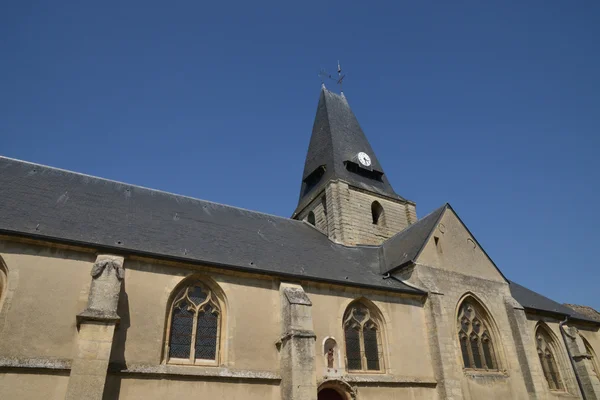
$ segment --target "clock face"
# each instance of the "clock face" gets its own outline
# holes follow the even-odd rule
[[[367,154],[363,152],[359,152],[358,155],[358,159],[361,164],[368,167],[369,166],[371,165],[371,160],[368,154]]]

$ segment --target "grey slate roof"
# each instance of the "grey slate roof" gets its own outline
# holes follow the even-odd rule
[[[373,170],[384,172],[382,167],[360,126],[345,97],[331,92],[323,87],[321,91],[312,133],[305,163],[298,207],[294,213],[294,216],[311,202],[329,180],[341,179],[355,186],[387,196],[403,200],[403,198],[396,194],[384,174],[381,182],[361,176],[347,170],[344,164],[345,160],[357,163],[356,157],[359,152],[365,152],[370,156]],[[317,185],[306,194],[304,180],[320,166],[325,166],[325,172]]]
[[[525,308],[557,314],[564,316],[569,316],[570,318],[587,322],[597,323],[599,322],[570,308],[560,304],[544,296],[522,286],[509,280],[509,285],[511,293],[514,299]]]
[[[384,242],[382,246],[383,255],[382,262],[382,273],[386,273],[406,265],[411,262],[415,262],[426,243],[431,233],[437,225],[439,220],[449,205],[445,205],[435,210],[426,216]]]
[[[304,222],[260,213],[102,179],[8,158],[0,157],[0,232],[84,245],[127,254],[132,253],[213,265],[260,273],[265,273],[413,293],[424,293],[393,279],[384,279],[380,272],[379,249],[374,247],[346,247],[332,242],[323,234]]]
[[[8,158],[0,157],[0,233],[16,235],[81,245],[123,254],[137,254],[259,273],[418,294],[423,292],[393,279],[385,279],[383,273],[415,260],[443,213],[450,205],[446,204],[377,247],[348,247],[333,243],[323,234],[304,222],[260,213],[89,176]],[[509,280],[511,294],[525,308],[553,313],[592,323],[598,322]]]

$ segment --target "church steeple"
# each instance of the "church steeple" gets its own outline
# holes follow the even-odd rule
[[[382,238],[390,236],[416,220],[413,203],[396,194],[389,182],[380,163],[343,94],[339,95],[329,91],[323,86],[321,92],[305,164],[298,205],[292,217],[313,221],[333,239],[346,244],[377,244]],[[344,223],[349,223],[357,228],[374,232],[375,238],[368,234],[353,235],[354,239],[348,240],[339,238]],[[340,204],[337,210],[329,206],[327,192],[335,198],[339,194],[340,184],[349,191],[345,204]],[[367,209],[369,227],[361,227],[360,215],[352,215],[352,210],[359,212],[361,207]],[[385,218],[376,217],[375,212],[385,213]],[[377,229],[370,225],[378,226],[381,222],[387,226]],[[404,209],[408,205],[412,206],[412,214]],[[331,192],[333,183],[337,184],[335,193]],[[332,235],[331,229],[338,229],[337,235]],[[403,217],[392,217],[402,211]],[[314,217],[316,213],[321,214],[321,218]],[[340,221],[344,218],[353,220]],[[323,207],[323,212],[318,211]]]

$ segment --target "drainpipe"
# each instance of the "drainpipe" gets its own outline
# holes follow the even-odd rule
[[[583,386],[578,373],[570,350],[569,345],[567,341],[566,334],[563,329],[563,326],[568,322],[569,316],[566,316],[564,321],[559,323],[559,329],[566,347],[568,355],[573,371],[575,374],[576,378],[583,400],[586,400],[586,396],[584,391]]]

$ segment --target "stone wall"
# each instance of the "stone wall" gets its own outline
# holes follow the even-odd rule
[[[94,277],[90,276],[98,259],[96,253],[83,248],[63,247],[41,242],[1,240],[0,255],[8,271],[8,286],[1,309],[2,337],[0,344],[0,398],[35,399],[43,392],[51,399],[65,399],[68,391],[73,399],[106,378],[106,384],[100,391],[103,400],[174,397],[199,391],[212,398],[281,399],[284,376],[301,365],[310,365],[307,380],[302,381],[312,396],[316,396],[318,384],[345,388],[349,396],[358,395],[360,400],[379,399],[377,388],[382,387],[388,397],[395,393],[397,399],[409,399],[417,393],[427,399],[437,398],[424,324],[423,298],[312,282],[299,282],[291,285],[303,288],[312,305],[310,314],[300,313],[314,325],[314,335],[297,338],[307,344],[299,362],[283,363],[282,335],[287,332],[279,279],[275,277],[228,271],[218,268],[132,257],[125,257],[117,296],[112,292],[106,296],[110,308],[117,297],[118,321],[93,321],[102,305],[90,293],[109,293],[93,287]],[[165,359],[165,339],[170,302],[174,291],[188,277],[199,277],[219,288],[223,295],[224,307],[220,363],[214,366],[190,366],[169,364]],[[366,375],[346,374],[343,335],[341,322],[346,307],[352,300],[363,297],[372,301],[385,317],[384,372]],[[331,337],[338,342],[337,371],[326,373],[323,355],[323,341]],[[99,398],[97,389],[91,389],[85,398]],[[77,321],[78,314],[93,319]],[[304,375],[293,373],[295,383]]]
[[[414,268],[405,269],[397,274],[398,278],[430,291],[425,307],[429,338],[440,398],[452,400],[502,399],[531,399],[525,385],[507,312],[503,300],[511,298],[508,284],[504,282],[497,282],[457,273],[421,264],[417,264]],[[492,323],[491,329],[494,333],[494,346],[500,370],[483,372],[471,371],[464,369],[458,338],[457,321],[459,303],[468,295],[472,296],[487,310]]]
[[[299,213],[298,218],[306,221],[310,212],[314,213],[316,222],[315,226],[329,236],[333,241],[347,245],[377,245],[404,229],[417,220],[415,204],[397,200],[382,196],[353,187],[342,181],[335,181],[329,183],[324,191],[303,210]],[[379,202],[384,210],[382,217],[377,225],[373,223],[371,208],[373,201]]]

